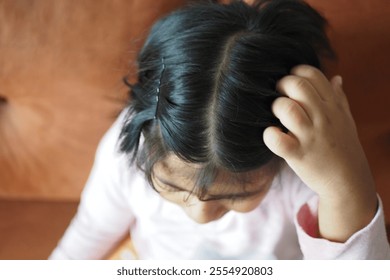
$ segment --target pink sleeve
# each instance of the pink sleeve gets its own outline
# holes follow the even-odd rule
[[[295,222],[299,241],[304,259],[390,259],[390,249],[386,234],[383,207],[381,200],[378,195],[379,206],[376,214],[372,221],[364,228],[354,234],[344,243],[339,243],[320,238],[316,238],[315,234],[318,226],[317,208],[318,204],[318,197],[314,196],[300,208],[295,218]]]

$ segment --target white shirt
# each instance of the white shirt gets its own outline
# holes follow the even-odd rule
[[[179,206],[165,200],[156,193],[146,180],[143,173],[130,164],[125,155],[118,152],[118,139],[124,115],[122,114],[102,139],[96,154],[95,162],[88,181],[82,195],[78,212],[57,247],[53,252],[49,259],[102,259],[115,244],[130,232],[132,241],[140,259],[318,259],[390,259],[390,250],[386,235],[383,210],[380,199],[377,213],[369,225],[356,233],[344,243],[337,243],[310,236],[317,226],[317,197],[293,172],[289,167],[285,166],[275,178],[266,197],[256,209],[248,213],[229,212],[219,220],[201,225],[192,221]]]

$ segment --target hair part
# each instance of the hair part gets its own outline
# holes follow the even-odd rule
[[[260,0],[251,6],[242,1],[233,1],[229,4],[219,4],[210,2],[190,5],[163,18],[154,25],[138,57],[138,81],[130,87],[131,101],[128,108],[128,114],[120,135],[120,150],[128,155],[145,173],[150,182],[154,164],[172,153],[188,163],[201,163],[204,167],[199,170],[197,185],[204,190],[211,184],[220,171],[227,171],[238,176],[267,165],[281,160],[264,145],[262,134],[268,126],[277,126],[285,129],[272,112],[271,107],[272,102],[281,95],[275,88],[277,80],[290,73],[291,68],[299,64],[308,64],[321,69],[321,58],[334,56],[325,32],[326,20],[305,2],[293,0]],[[156,88],[159,95],[156,99]]]

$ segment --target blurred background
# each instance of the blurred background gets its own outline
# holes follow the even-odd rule
[[[127,88],[122,84],[122,77],[126,75],[135,76],[135,57],[153,22],[159,17],[185,4],[187,0],[81,0],[0,0],[0,259],[46,259],[66,228],[76,210],[80,195],[89,174],[98,142],[126,103]],[[389,0],[308,0],[308,2],[328,19],[330,25],[329,34],[334,48],[339,57],[337,62],[330,62],[327,66],[327,75],[341,74],[355,120],[385,208],[386,222],[390,224],[390,7]]]

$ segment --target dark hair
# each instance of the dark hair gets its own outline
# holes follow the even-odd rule
[[[219,4],[211,2],[191,5],[175,12],[158,21],[152,28],[138,58],[138,81],[131,86],[131,100],[127,117],[120,136],[121,151],[127,153],[145,172],[150,182],[153,165],[171,152],[185,161],[193,163],[201,163],[204,168],[199,172],[198,181],[202,187],[212,182],[219,170],[239,174],[259,168],[277,158],[265,145],[262,137],[264,129],[269,126],[282,126],[271,110],[271,104],[280,95],[275,89],[276,82],[290,72],[291,68],[299,64],[307,64],[320,68],[320,57],[334,55],[325,34],[326,20],[307,4],[301,1],[287,0],[262,0],[251,6],[241,1],[234,1],[229,4]],[[142,134],[145,140],[140,140]]]

